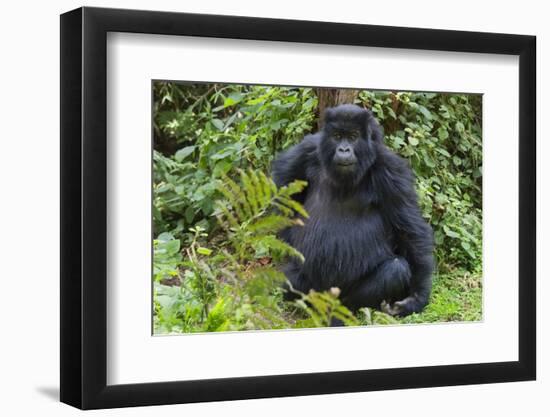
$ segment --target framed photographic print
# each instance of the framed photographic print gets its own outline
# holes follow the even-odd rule
[[[536,240],[535,145],[535,37],[528,36],[242,17],[92,8],[81,8],[61,15],[61,401],[85,409],[531,380],[536,376],[535,255]]]

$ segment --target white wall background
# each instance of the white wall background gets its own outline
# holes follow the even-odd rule
[[[0,17],[0,110],[1,130],[0,173],[3,202],[0,209],[2,297],[0,303],[1,331],[0,356],[0,412],[4,415],[76,415],[78,411],[58,402],[59,228],[59,14],[82,5],[78,1],[61,0],[54,3],[25,1],[4,3]],[[550,164],[543,165],[542,155],[550,153],[550,146],[542,140],[550,131],[542,122],[542,115],[547,113],[550,84],[542,75],[549,72],[550,34],[544,2],[534,0],[486,2],[467,0],[456,2],[395,0],[384,2],[356,2],[344,0],[331,3],[284,0],[265,2],[254,0],[205,0],[187,3],[174,0],[145,1],[141,0],[105,1],[88,0],[85,5],[191,12],[318,20],[449,29],[533,34],[538,36],[538,98],[539,232],[538,381],[534,382],[290,398],[98,411],[93,415],[164,416],[172,415],[213,416],[263,416],[304,413],[324,416],[357,413],[364,415],[403,414],[412,416],[521,415],[550,409],[546,396],[550,389],[550,364],[548,357],[550,346],[550,309],[541,295],[550,292],[547,276],[550,268],[544,261],[550,245],[550,220],[541,214],[550,210],[550,194],[544,185],[550,178]]]

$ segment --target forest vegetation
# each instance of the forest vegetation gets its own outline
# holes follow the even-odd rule
[[[297,328],[328,326],[332,318],[338,318],[347,325],[359,325],[464,321],[476,321],[482,319],[482,162],[481,95],[355,90],[325,90],[309,88],[163,82],[153,82],[154,149],[153,154],[153,215],[154,231],[153,290],[155,334]],[[295,302],[283,302],[281,285],[286,279],[277,267],[286,256],[302,256],[293,248],[277,238],[277,231],[296,223],[295,213],[307,214],[291,197],[307,185],[298,181],[278,189],[270,178],[270,163],[278,153],[297,143],[307,134],[319,130],[323,108],[345,101],[370,108],[384,129],[385,143],[394,151],[409,161],[416,175],[416,186],[422,211],[434,232],[436,265],[430,302],[423,312],[398,319],[367,307],[354,315],[340,303],[336,287],[328,292],[301,294]]]

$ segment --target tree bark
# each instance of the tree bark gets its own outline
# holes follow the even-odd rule
[[[360,90],[350,89],[324,88],[316,88],[315,91],[318,98],[318,128],[321,129],[324,123],[324,113],[326,108],[336,106],[340,104],[352,104],[357,97]]]

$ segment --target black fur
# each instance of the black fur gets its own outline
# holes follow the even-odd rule
[[[340,287],[343,303],[354,310],[363,307],[381,308],[391,314],[404,315],[420,311],[427,304],[431,290],[433,263],[433,232],[421,215],[414,186],[414,178],[408,162],[389,150],[383,143],[381,129],[371,112],[354,105],[342,105],[326,111],[325,126],[320,132],[305,137],[302,142],[280,155],[273,164],[273,177],[279,187],[299,178],[308,181],[308,187],[294,198],[303,204],[310,216],[302,225],[283,230],[282,238],[299,250],[305,257],[305,263],[293,259],[283,268],[292,287],[302,292]]]

